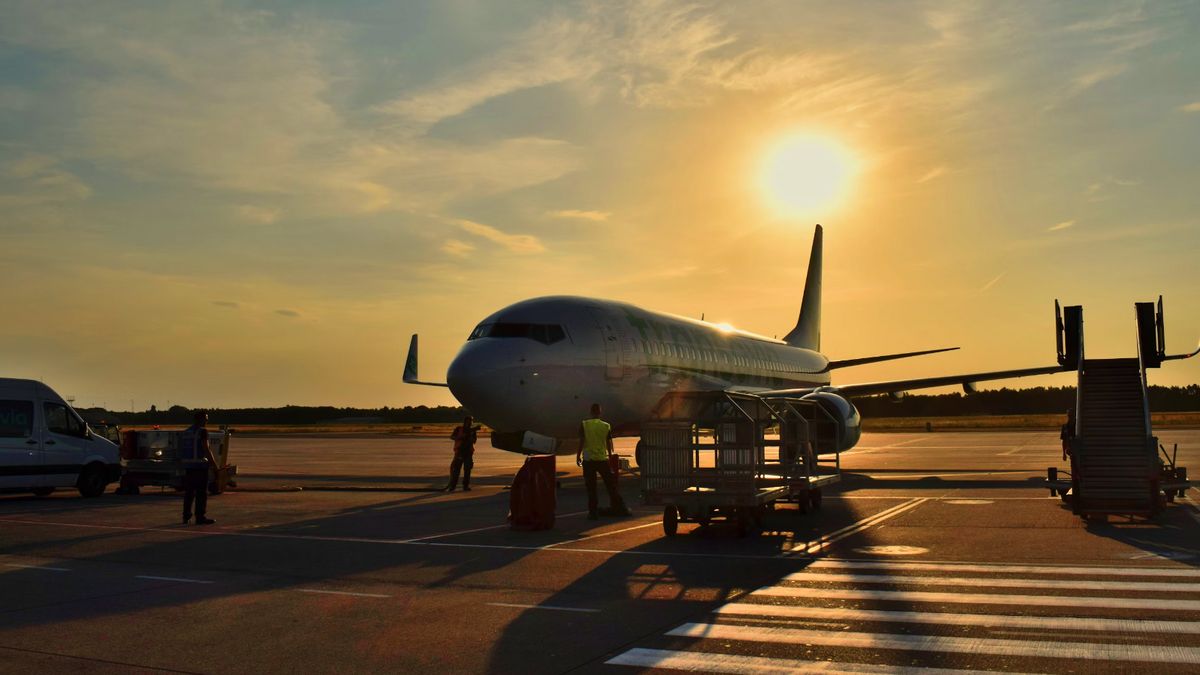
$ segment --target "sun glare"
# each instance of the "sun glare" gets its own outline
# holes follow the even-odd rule
[[[785,216],[808,216],[823,215],[840,204],[847,194],[857,169],[857,160],[848,149],[830,137],[813,134],[797,134],[788,137],[775,144],[765,156],[760,177],[760,185],[773,209]]]

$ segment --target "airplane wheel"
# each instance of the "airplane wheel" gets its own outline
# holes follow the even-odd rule
[[[677,533],[679,518],[678,510],[673,506],[669,505],[664,508],[663,519],[663,529],[666,536],[671,537],[675,536]]]

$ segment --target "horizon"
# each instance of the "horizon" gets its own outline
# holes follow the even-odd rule
[[[1054,364],[1053,299],[1084,306],[1089,357],[1136,355],[1132,303],[1164,297],[1167,352],[1191,352],[1200,337],[1199,196],[1194,187],[1200,150],[1200,6],[1178,2],[963,7],[953,2],[900,6],[855,1],[818,10],[792,3],[723,4],[661,1],[652,3],[392,4],[231,3],[123,4],[10,3],[0,10],[0,256],[9,319],[0,330],[0,376],[39,379],[82,404],[196,401],[209,408],[333,405],[338,407],[456,405],[450,392],[400,383],[409,335],[421,334],[421,376],[437,382],[473,327],[492,312],[527,297],[563,294],[608,298],[771,336],[785,334],[796,321],[814,223],[825,226],[822,344],[831,360],[959,345],[961,351],[857,367],[835,375],[834,385]],[[1200,361],[1169,362],[1149,376],[1153,385],[1185,386],[1200,380]],[[987,389],[1070,385],[1066,374],[989,383]]]

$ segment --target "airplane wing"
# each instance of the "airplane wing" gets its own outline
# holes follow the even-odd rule
[[[843,385],[832,385],[820,389],[839,393],[845,396],[859,396],[875,394],[893,394],[909,390],[938,387],[959,384],[970,392],[974,383],[984,381],[1006,379],[1073,371],[1075,368],[1065,368],[1060,365],[947,376]],[[801,395],[812,392],[814,388],[804,388],[755,392],[761,395]]]
[[[449,387],[447,383],[443,383],[427,382],[419,380],[418,373],[418,334],[413,334],[411,339],[402,379],[403,383],[431,386]]]
[[[894,354],[830,361],[827,368],[830,370],[890,360],[894,360],[949,351],[958,350],[960,347],[951,347]]]

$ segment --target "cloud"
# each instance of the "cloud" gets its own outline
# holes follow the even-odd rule
[[[605,212],[593,210],[569,210],[563,210],[553,211],[548,214],[554,217],[570,219],[577,219],[601,222],[607,220],[611,216],[611,212]]]
[[[935,179],[945,174],[947,170],[945,166],[939,166],[930,170],[915,181],[919,184],[927,182]]]
[[[241,204],[234,207],[234,212],[239,219],[247,222],[258,224],[270,224],[275,223],[279,218],[282,212],[278,209],[259,206],[251,204]]]
[[[300,316],[300,313],[296,311],[288,309],[277,309],[273,312],[278,315],[291,318],[295,318]]]
[[[1181,111],[1191,113],[1200,112],[1200,101],[1196,101],[1182,106],[1180,108]]]
[[[1060,231],[1074,226],[1076,222],[1075,220],[1068,220],[1056,224],[1047,228],[1048,232]]]
[[[989,281],[983,286],[979,290],[980,294],[986,292],[995,286],[1006,274],[1006,272],[1002,272]]]
[[[455,239],[448,239],[440,249],[444,252],[455,257],[463,258],[468,256],[476,247],[472,244]]]
[[[0,168],[0,207],[11,209],[58,204],[86,199],[92,196],[93,190],[77,176],[61,167],[57,158],[45,154],[29,153],[7,163]]]
[[[215,300],[211,303],[216,306],[233,309],[237,309],[240,308],[239,303],[231,301]]]
[[[491,226],[467,220],[457,220],[456,224],[467,232],[500,245],[512,252],[522,254],[542,253],[546,250],[543,244],[534,236],[521,234],[509,234]]]

